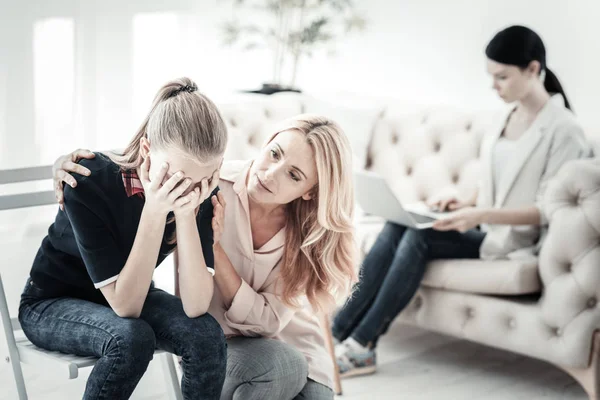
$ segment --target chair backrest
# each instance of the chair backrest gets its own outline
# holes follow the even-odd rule
[[[0,210],[5,210],[52,204],[56,202],[54,194],[52,190],[44,190],[18,194],[0,195]],[[18,169],[0,170],[0,185],[35,181],[48,179],[52,179],[52,166],[38,166],[36,167],[22,168]]]
[[[53,190],[38,190],[25,193],[7,194],[0,195],[0,211],[18,209],[28,207],[40,206],[54,204],[56,201]],[[0,185],[4,185],[52,179],[52,166],[37,166],[26,168],[0,170]],[[20,330],[20,325],[17,318],[10,318],[8,305],[1,274],[0,275],[0,312],[5,332],[8,336],[9,330],[15,331]]]

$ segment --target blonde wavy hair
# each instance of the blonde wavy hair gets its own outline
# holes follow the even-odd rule
[[[281,279],[283,285],[282,300],[290,306],[298,306],[298,299],[305,294],[311,305],[318,311],[331,311],[338,301],[345,300],[357,278],[356,268],[357,254],[354,238],[353,216],[354,210],[354,191],[351,177],[352,159],[350,144],[344,132],[334,121],[321,116],[305,114],[284,121],[277,131],[266,141],[267,145],[282,131],[294,130],[303,134],[313,151],[316,164],[318,183],[312,190],[310,201],[299,198],[287,204],[288,216]]]

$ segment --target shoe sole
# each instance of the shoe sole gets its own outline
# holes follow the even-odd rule
[[[372,374],[376,372],[376,366],[370,366],[366,367],[354,368],[347,372],[343,373],[340,374],[340,378],[346,378],[359,376],[368,375]]]

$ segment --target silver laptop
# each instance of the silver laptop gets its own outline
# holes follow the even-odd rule
[[[402,205],[384,179],[379,175],[368,171],[358,170],[354,171],[355,189],[355,196],[360,207],[368,214],[374,215],[383,218],[388,221],[409,227],[419,229],[431,228],[433,224],[437,219],[442,218],[446,213],[439,213],[429,210],[423,204],[407,205]]]

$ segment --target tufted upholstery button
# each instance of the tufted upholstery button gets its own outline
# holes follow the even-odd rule
[[[468,122],[466,126],[465,125],[465,130],[468,131],[470,131],[472,128],[472,122]]]
[[[414,304],[415,308],[419,309],[422,305],[422,298],[419,296],[418,295],[415,299]]]
[[[373,157],[371,153],[369,152],[367,155],[365,165],[365,169],[369,170],[372,167],[373,163]]]
[[[398,143],[399,139],[399,135],[395,132],[393,132],[392,134],[391,141],[393,145],[394,143],[394,145]]]
[[[559,337],[562,335],[562,331],[561,329],[557,327],[553,327],[552,329],[551,327],[551,332],[554,336]]]
[[[266,118],[270,118],[271,116],[271,114],[269,110],[267,109],[265,109],[264,112],[264,114]]]
[[[254,135],[249,135],[247,139],[248,144],[252,146],[254,145]]]
[[[509,329],[514,329],[516,326],[516,322],[514,318],[509,318],[507,321],[507,325]]]
[[[579,206],[579,201],[580,201],[578,196],[571,196],[570,200],[570,204],[573,206]]]
[[[409,176],[412,174],[413,170],[411,166],[407,166],[406,169],[406,175]]]
[[[573,268],[571,263],[569,263],[565,265],[565,271],[568,273],[572,272],[572,270]]]
[[[588,300],[587,305],[587,307],[591,309],[591,308],[595,308],[597,304],[597,300],[596,297],[592,297]]]
[[[231,123],[229,124],[233,127],[236,127],[237,126],[237,122],[236,120],[232,118],[229,122]]]
[[[459,174],[458,173],[454,173],[451,178],[453,183],[456,184],[459,182],[460,178]]]
[[[465,311],[465,312],[467,319],[470,319],[474,317],[475,316],[475,312],[474,312],[473,308],[469,307],[467,307]]]
[[[435,141],[437,142],[434,142],[433,151],[437,153],[438,152],[441,150],[441,143],[439,141]]]

